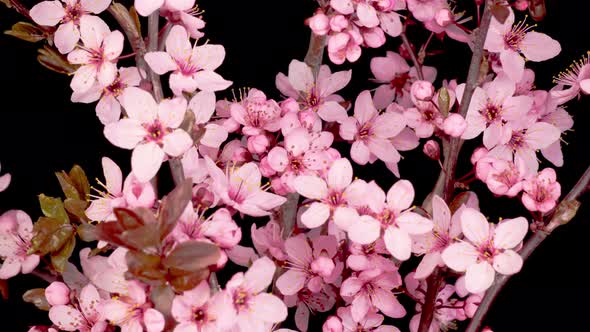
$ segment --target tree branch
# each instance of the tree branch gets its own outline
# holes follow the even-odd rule
[[[158,50],[159,30],[159,10],[157,10],[148,16],[148,46],[147,48],[148,52],[154,52]],[[163,91],[160,79],[160,76],[151,70],[149,70],[148,75],[152,84],[152,90],[155,98],[157,102],[160,102],[163,97]]]
[[[404,24],[404,29],[401,34],[400,36],[402,40],[402,42],[404,46],[410,55],[416,69],[418,78],[420,80],[424,80],[423,72],[422,69],[422,65],[419,61],[413,49],[412,48],[405,31],[406,26]]]
[[[576,184],[561,202],[553,212],[549,214],[547,225],[542,229],[538,231],[530,238],[526,242],[522,249],[519,253],[524,263],[542,242],[558,227],[567,223],[575,216],[580,205],[578,199],[588,188],[590,181],[590,165]],[[494,283],[486,292],[474,316],[468,326],[466,332],[477,332],[493,303],[511,276],[503,275],[498,275]]]

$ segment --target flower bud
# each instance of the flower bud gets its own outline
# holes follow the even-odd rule
[[[435,15],[435,20],[437,24],[443,27],[445,27],[452,23],[454,21],[454,17],[452,13],[449,9],[444,8],[444,9],[439,10]]]
[[[476,294],[471,294],[465,301],[465,308],[464,306],[465,313],[468,318],[473,318],[474,315],[477,310],[482,299],[482,297],[481,296]]]
[[[423,150],[424,154],[433,160],[439,160],[440,158],[440,148],[439,143],[433,140],[428,140],[424,145]]]
[[[327,34],[330,30],[329,18],[322,12],[320,11],[313,16],[308,20],[308,24],[312,31],[317,35],[318,35],[322,36]]]
[[[394,9],[394,6],[397,0],[378,0],[376,3],[376,8],[380,11],[386,12]]]
[[[473,165],[475,165],[478,161],[486,156],[490,152],[484,147],[480,147],[476,149],[475,150],[472,155],[470,160]]]
[[[480,331],[483,332],[493,332],[493,330],[489,327],[485,326],[487,327],[485,327]]]
[[[269,146],[270,143],[268,138],[264,135],[255,135],[257,136],[252,136],[248,137],[247,146],[248,150],[252,153],[261,154],[265,152]]]
[[[259,168],[262,175],[265,177],[269,178],[275,174],[276,174],[276,171],[272,168],[268,162],[268,158],[266,156],[260,160]]]
[[[55,281],[50,284],[45,290],[45,296],[48,302],[51,306],[64,305],[70,302],[69,295],[70,291],[67,285],[62,282]]]
[[[297,112],[300,110],[298,102],[294,99],[290,97],[280,103],[281,113],[283,115],[287,113],[293,112]]]
[[[411,92],[412,96],[418,100],[424,101],[428,101],[431,100],[432,96],[433,96],[435,91],[434,87],[431,82],[418,80],[413,83],[411,87]]]
[[[524,11],[528,9],[529,5],[528,0],[516,0],[513,5],[516,10],[520,11]]]
[[[329,277],[332,273],[334,269],[335,265],[333,261],[329,258],[324,256],[321,256],[317,258],[311,263],[311,268],[312,272],[313,272],[324,278],[325,278]]]
[[[322,332],[341,332],[343,331],[343,327],[341,322],[339,318],[335,316],[330,316],[323,325],[322,328]]]
[[[275,194],[281,195],[285,195],[293,191],[289,189],[289,187],[282,181],[280,177],[273,177],[270,182],[271,184],[272,189]]]
[[[331,18],[329,23],[330,25],[331,30],[332,30],[336,32],[340,32],[347,28],[349,24],[349,22],[344,15],[336,15]]]
[[[464,132],[466,130],[467,124],[466,120],[458,113],[452,113],[444,120],[443,125],[443,129],[446,134],[453,137],[460,137]]]

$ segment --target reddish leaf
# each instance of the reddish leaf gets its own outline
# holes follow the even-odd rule
[[[73,184],[76,188],[79,193],[81,198],[84,199],[90,194],[90,185],[86,175],[83,169],[79,165],[74,165],[70,171],[69,176]]]
[[[88,201],[68,198],[64,202],[64,206],[67,212],[76,220],[85,223],[91,222],[85,215],[85,211],[89,204]]]
[[[73,235],[61,248],[60,250],[52,253],[51,256],[51,264],[55,271],[59,272],[61,274],[64,272],[66,265],[74,250],[76,243],[76,239]]]
[[[79,199],[81,198],[79,193],[68,174],[63,171],[59,172],[54,173],[58,179],[59,182],[61,187],[64,194],[67,198]]]
[[[18,22],[13,25],[11,29],[4,32],[5,34],[30,42],[37,42],[44,39],[48,37],[47,33],[39,27],[33,24],[26,22]]]
[[[23,294],[23,300],[26,302],[34,304],[36,307],[40,309],[45,311],[49,311],[50,307],[50,306],[45,296],[45,289],[43,288],[34,288],[36,289],[31,289],[27,291]]]
[[[496,18],[496,20],[503,24],[506,20],[510,13],[510,10],[504,5],[496,4],[491,7],[491,11],[492,15]]]
[[[42,256],[60,250],[74,235],[74,228],[69,224],[65,224],[59,220],[52,218],[40,217],[33,227],[33,233],[34,235],[31,241],[32,245],[28,253],[34,253]]]
[[[65,56],[61,54],[54,48],[47,45],[42,46],[44,47],[38,50],[39,55],[38,55],[37,59],[39,63],[48,69],[59,73],[68,75],[74,73],[77,69],[78,66],[70,64]]]
[[[164,266],[189,272],[196,272],[208,267],[208,266],[216,264],[220,256],[220,249],[215,245],[210,243],[199,241],[186,241],[176,246],[163,260]]]
[[[98,240],[98,236],[96,228],[96,226],[86,223],[81,223],[77,228],[77,233],[81,240],[86,242],[90,242]]]
[[[0,280],[0,294],[4,300],[8,300],[9,296],[9,291],[8,284],[7,280],[1,279]]]
[[[128,267],[128,272],[136,278],[146,282],[159,280],[164,281],[166,277],[166,273],[161,264],[161,260],[159,256],[147,254],[137,251],[129,250],[126,255],[126,259]]]
[[[532,18],[536,21],[540,21],[544,19],[546,15],[546,11],[545,0],[530,0],[529,3],[529,12]]]
[[[202,269],[192,273],[175,276],[169,279],[169,282],[174,288],[177,292],[187,291],[193,289],[209,276],[210,273],[208,269]]]
[[[179,218],[192,198],[192,181],[189,178],[179,185],[165,197],[162,200],[159,213],[160,231],[160,240],[163,240],[174,228]]]
[[[143,220],[133,211],[128,209],[122,208],[115,208],[114,213],[116,217],[118,222],[123,229],[132,229],[140,227],[144,224]]]

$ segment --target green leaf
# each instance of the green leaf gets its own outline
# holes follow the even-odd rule
[[[33,232],[34,236],[31,240],[32,246],[29,250],[29,254],[34,253],[43,256],[47,254],[55,252],[61,249],[69,240],[74,234],[74,228],[69,224],[65,224],[61,221],[53,218],[40,217],[33,227]]]
[[[47,38],[47,34],[42,29],[35,25],[27,22],[18,22],[12,26],[11,30],[7,30],[3,33],[29,42],[37,42]]]
[[[443,87],[439,89],[438,98],[438,103],[440,111],[445,118],[448,115],[450,106],[450,97],[447,89]]]
[[[45,311],[49,311],[50,306],[45,296],[45,288],[34,288],[36,289],[31,289],[25,292],[22,297],[25,302],[34,304],[38,308]]]
[[[220,250],[216,245],[206,242],[190,240],[179,244],[161,261],[168,268],[172,268],[189,272],[196,272],[202,269],[206,269],[208,266],[216,264],[220,256]]]
[[[38,49],[38,53],[37,59],[39,63],[48,69],[58,73],[65,74],[69,75],[74,73],[77,70],[78,66],[70,64],[65,56],[60,53],[54,48],[45,44],[42,48]]]
[[[51,263],[55,271],[60,272],[58,273],[63,274],[69,259],[74,251],[76,243],[76,239],[73,235],[61,248],[60,250],[51,254]]]
[[[186,179],[183,183],[179,185],[166,196],[162,199],[159,212],[160,232],[160,240],[164,240],[169,233],[173,230],[179,218],[192,198],[192,179]]]
[[[73,184],[76,188],[80,194],[80,199],[86,199],[90,193],[90,185],[86,175],[83,169],[79,165],[74,165],[70,171],[69,176]]]
[[[66,211],[60,198],[56,198],[47,196],[41,193],[38,197],[39,197],[40,206],[43,213],[46,217],[53,218],[58,220],[65,224],[69,224],[69,219]]]

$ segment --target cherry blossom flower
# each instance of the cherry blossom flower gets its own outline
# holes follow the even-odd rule
[[[110,85],[103,87],[99,82],[95,82],[87,91],[81,92],[74,91],[71,98],[72,102],[91,103],[99,100],[96,106],[96,113],[101,123],[105,125],[119,120],[121,115],[121,107],[118,98],[129,86],[139,86],[142,75],[145,76],[145,73],[141,74],[139,70],[135,67],[128,68],[120,68],[116,78]]]
[[[310,315],[311,313],[324,312],[331,310],[336,302],[337,296],[334,286],[327,285],[319,291],[314,293],[307,288],[302,289],[294,295],[284,297],[284,301],[287,306],[290,307],[296,306],[295,321],[297,328],[302,332],[306,332],[308,328]]]
[[[128,294],[102,302],[102,313],[112,324],[120,327],[122,332],[129,332],[142,331],[153,332],[160,332],[164,330],[165,322],[164,316],[158,311],[152,308],[151,304],[148,300],[144,286],[134,280],[128,281]]]
[[[64,5],[58,1],[43,1],[32,7],[29,13],[34,22],[40,25],[47,26],[55,26],[60,24],[54,35],[54,42],[60,53],[65,54],[70,52],[77,46],[81,34],[80,29],[81,25],[91,24],[86,20],[90,17],[97,18],[90,14],[98,14],[104,11],[111,4],[111,0],[99,0],[95,1],[89,0],[63,0]]]
[[[335,236],[318,236],[311,239],[313,248],[309,245],[308,239],[304,233],[290,238],[285,241],[285,250],[288,255],[286,269],[288,270],[280,276],[276,282],[276,286],[283,295],[293,295],[300,291],[302,288],[306,287],[314,293],[320,291],[326,283],[333,283],[337,277],[339,277],[343,267],[341,262],[334,261],[338,248],[338,244]]]
[[[353,141],[351,149],[351,157],[357,164],[364,165],[369,162],[371,155],[373,155],[385,162],[397,162],[401,159],[399,154],[389,139],[399,134],[405,126],[405,120],[403,116],[395,112],[387,112],[380,114],[375,107],[369,90],[365,90],[359,94],[355,102],[354,117],[350,117],[342,122],[340,128],[340,135],[343,139]]]
[[[448,5],[446,0],[406,0],[407,5],[408,9],[416,19],[422,22],[426,22],[434,19],[437,12],[442,9],[446,9]]]
[[[472,293],[483,292],[491,286],[494,280],[495,272],[505,275],[511,275],[517,273],[521,269],[523,262],[522,258],[512,249],[519,245],[525,237],[529,227],[527,220],[523,217],[502,220],[498,225],[490,224],[482,213],[472,208],[466,208],[460,216],[462,231],[468,241],[459,242],[452,244],[443,251],[442,258],[445,264],[454,270],[465,273],[465,288]]]
[[[289,66],[289,70],[288,77],[281,73],[277,74],[276,79],[277,88],[287,97],[291,97],[299,101],[302,105],[302,111],[311,110],[317,113],[322,120],[329,122],[340,122],[346,119],[346,110],[339,103],[343,99],[334,93],[345,87],[349,82],[351,78],[351,71],[343,71],[331,73],[327,65],[322,65],[316,80],[309,65],[297,60],[292,60]]]
[[[228,135],[228,130],[221,125],[210,121],[215,109],[216,102],[214,92],[204,91],[200,91],[192,97],[187,107],[192,111],[195,116],[195,123],[193,127],[193,131],[198,133],[200,137],[198,143],[207,147],[218,149],[225,140],[226,142]]]
[[[11,175],[10,173],[6,173],[0,176],[0,192],[1,192],[5,191],[10,184],[11,180]],[[1,171],[1,167],[0,165],[0,169]]]
[[[337,314],[341,321],[342,328],[341,331],[344,332],[355,332],[359,331],[368,332],[400,332],[399,328],[389,325],[382,325],[384,320],[384,316],[373,312],[368,312],[366,316],[359,321],[354,321],[352,314],[351,306],[346,307],[341,307],[337,309]]]
[[[251,227],[251,236],[253,244],[259,254],[263,255],[267,253],[276,260],[280,261],[284,261],[288,258],[285,252],[284,240],[282,236],[282,229],[278,221],[272,219],[264,226],[259,228],[253,223]]]
[[[384,272],[378,269],[374,269],[361,272],[350,277],[343,281],[340,289],[340,293],[351,306],[351,315],[354,321],[359,322],[369,314],[373,309],[377,309],[387,316],[394,318],[400,318],[405,316],[406,311],[391,290],[402,285],[401,277],[398,273]]]
[[[243,126],[242,131],[245,135],[258,135],[262,134],[266,131],[275,132],[280,129],[281,111],[280,106],[273,100],[267,99],[265,94],[261,91],[256,89],[250,89],[247,96],[240,102],[232,103],[230,107],[231,115],[234,120]]]
[[[37,266],[40,260],[40,256],[33,254],[29,255],[27,252],[31,247],[31,240],[33,236],[33,226],[31,218],[24,211],[18,210],[11,210],[4,213],[0,216],[0,255],[4,260],[0,269],[0,279],[8,279],[15,276],[20,273],[27,274],[32,272]]]
[[[271,210],[283,204],[287,198],[267,192],[260,187],[261,181],[261,174],[258,166],[254,163],[247,163],[239,167],[227,167],[225,172],[218,168],[215,164],[209,157],[205,157],[207,168],[212,179],[212,188],[216,195],[226,204],[245,214],[257,217],[271,214]]]
[[[373,268],[377,268],[385,272],[398,272],[398,266],[391,260],[384,256],[389,254],[382,239],[379,239],[370,244],[363,245],[350,241],[348,248],[350,252],[346,260],[347,267],[354,271],[359,272]]]
[[[585,94],[590,94],[590,68],[588,54],[578,60],[573,62],[570,67],[560,73],[554,78],[554,82],[558,85],[550,91],[551,96],[556,99],[558,104],[563,104],[577,96],[579,97],[581,91]],[[567,86],[570,88],[565,88]]]
[[[180,157],[192,144],[192,138],[183,130],[178,128],[183,120],[187,105],[184,98],[167,99],[157,104],[147,91],[134,87],[129,87],[120,98],[121,103],[125,109],[129,117],[107,125],[104,129],[105,136],[113,145],[126,149],[133,149],[131,160],[132,171],[139,181],[147,182],[156,174],[167,155],[173,157]]]
[[[527,24],[522,21],[513,26],[515,18],[513,10],[508,8],[509,14],[504,23],[499,22],[494,16],[492,18],[486,39],[484,49],[493,52],[499,53],[503,71],[509,76],[512,81],[516,82],[520,81],[524,71],[524,65],[525,59],[536,62],[544,61],[553,58],[561,52],[561,47],[558,42],[545,34],[531,31],[535,27]]]
[[[485,180],[484,181],[487,185],[489,190],[496,195],[505,195],[509,197],[514,197],[523,190],[522,189],[526,174],[527,176],[525,165],[520,158],[516,157],[515,162],[499,159],[494,159],[491,163],[491,167]]]
[[[134,286],[129,287],[129,283],[125,278],[125,273],[127,270],[126,258],[127,248],[119,247],[111,253],[109,257],[105,257],[100,255],[90,256],[91,251],[90,248],[85,248],[80,251],[80,261],[84,274],[93,285],[100,289],[111,293],[126,294],[131,290],[135,290]]]
[[[153,71],[160,75],[173,71],[170,77],[170,87],[175,95],[182,95],[182,91],[193,92],[197,89],[213,92],[223,90],[230,86],[233,82],[227,81],[213,71],[222,64],[225,54],[224,46],[218,45],[208,44],[192,47],[186,29],[178,25],[174,25],[170,31],[166,40],[166,52],[148,52],[145,56],[145,60]]]
[[[187,31],[191,38],[198,39],[204,36],[204,33],[198,30],[205,28],[205,24],[200,15],[205,11],[199,11],[198,5],[193,8],[194,2],[190,2],[192,6],[188,9],[180,10],[173,7],[169,8],[167,6],[169,2],[165,2],[163,6],[160,9],[160,16],[164,17],[168,20],[169,24],[180,25],[184,27]]]
[[[76,71],[72,80],[70,86],[75,92],[84,92],[88,91],[97,79],[102,87],[107,87],[115,81],[117,74],[117,70],[116,63],[123,49],[124,43],[124,35],[119,31],[111,31],[105,22],[98,17],[88,16],[80,26],[81,39],[83,43],[83,47],[79,47],[69,53],[67,59],[71,64],[81,65]]]
[[[194,209],[192,203],[189,203],[182,214],[171,235],[177,242],[183,242],[189,240],[205,240],[213,242],[223,249],[230,249],[236,245],[241,239],[241,230],[233,220],[229,211],[224,208],[219,209],[212,213],[209,217],[205,218],[199,209]]]
[[[100,311],[100,307],[103,300],[95,286],[90,283],[83,288],[76,298],[78,300],[69,305],[63,304],[52,306],[49,312],[49,319],[60,329],[66,331],[95,332],[102,332],[107,329],[108,324],[102,316]]]
[[[211,296],[208,281],[202,281],[198,286],[191,290],[183,292],[182,295],[176,295],[172,303],[171,313],[175,320],[179,323],[174,330],[177,332],[187,331],[206,332],[223,331],[231,327],[235,322],[235,318],[236,312],[232,310],[231,299],[226,292],[219,292]]]
[[[246,273],[239,272],[232,277],[226,286],[226,291],[230,294],[235,312],[238,313],[234,330],[239,332],[268,331],[267,325],[278,323],[286,319],[288,314],[286,305],[280,299],[274,295],[264,292],[271,283],[276,268],[273,262],[266,256],[255,261]]]
[[[182,11],[191,9],[194,5],[195,1],[193,0],[184,1],[182,0],[135,0],[134,5],[138,13],[142,16],[148,16],[153,12],[161,7],[163,7],[169,10]]]
[[[328,41],[327,47],[329,59],[336,64],[342,64],[347,60],[350,62],[355,62],[360,58],[362,50],[361,49],[361,45],[364,41],[362,36],[357,27],[352,28],[338,33],[330,37]]]
[[[529,211],[538,211],[542,213],[546,213],[552,210],[556,205],[558,199],[561,194],[561,187],[556,178],[556,174],[554,170],[550,168],[545,168],[535,176],[523,182],[523,189],[522,202]]]

